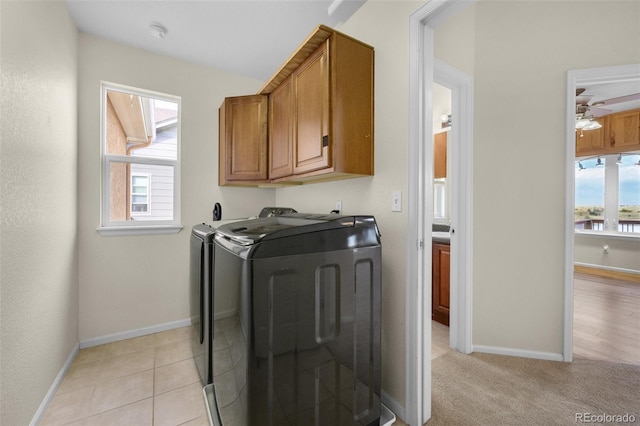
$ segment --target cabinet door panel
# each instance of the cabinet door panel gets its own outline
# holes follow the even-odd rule
[[[448,326],[449,324],[450,298],[450,246],[446,244],[433,243],[432,248],[432,319]]]
[[[293,174],[293,120],[294,116],[293,105],[293,90],[290,78],[272,92],[269,98],[269,161],[270,165],[269,170],[269,177],[273,179]]]
[[[226,154],[225,162],[225,176],[227,181],[258,180],[267,180],[267,97],[262,95],[229,98],[225,99],[224,110],[225,124],[224,141]]]
[[[612,147],[623,149],[629,147],[640,147],[640,111],[633,111],[635,112],[624,113],[612,115],[610,119],[610,141]]]
[[[576,156],[580,156],[605,149],[605,134],[604,119],[600,118],[596,120],[604,127],[592,130],[576,130]]]
[[[447,174],[446,166],[447,160],[447,132],[443,132],[435,134],[434,139],[434,178],[446,178]]]
[[[331,166],[331,152],[329,136],[329,84],[328,61],[328,42],[325,42],[307,59],[293,75],[296,117],[295,124],[294,165],[294,173],[303,173]]]

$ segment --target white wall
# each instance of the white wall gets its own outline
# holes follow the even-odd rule
[[[115,334],[188,319],[188,245],[191,225],[212,219],[213,202],[221,202],[223,209],[223,218],[229,218],[256,215],[261,207],[274,204],[273,189],[220,188],[217,184],[218,145],[218,108],[224,97],[255,93],[264,82],[241,77],[130,48],[82,33],[79,37],[79,238],[80,342]],[[100,187],[100,80],[137,87],[182,97],[181,157],[182,161],[181,204],[183,231],[173,235],[109,237],[98,234],[95,229],[99,225]]]
[[[575,234],[574,258],[575,263],[584,266],[612,270],[629,273],[640,273],[640,238],[631,239],[622,237]],[[608,253],[603,252],[605,244],[608,248]]]
[[[1,291],[0,344],[0,425],[28,425],[57,375],[74,350],[78,340],[78,304],[76,226],[77,192],[77,123],[76,90],[77,70],[76,31],[63,2],[4,2],[0,2],[1,24],[1,138],[0,197],[1,201],[0,252]]]
[[[476,5],[474,82],[475,86],[474,145],[474,302],[474,344],[558,354],[562,352],[564,238],[565,168],[566,74],[568,70],[640,62],[640,2],[606,1],[539,2],[535,1],[479,1]],[[532,116],[544,125],[529,126]],[[583,34],[588,49],[580,48]],[[588,36],[596,28],[598,36]]]

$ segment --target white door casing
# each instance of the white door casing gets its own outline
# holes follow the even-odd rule
[[[406,334],[406,360],[405,419],[409,425],[423,425],[431,416],[431,237],[433,218],[433,150],[432,99],[433,83],[437,81],[452,90],[452,115],[456,123],[452,128],[451,142],[453,159],[452,194],[452,263],[451,329],[450,342],[452,347],[464,353],[472,353],[471,326],[471,263],[472,189],[472,80],[465,75],[443,64],[436,64],[433,52],[433,29],[441,22],[472,2],[462,0],[431,0],[410,16],[410,88],[408,170],[408,225],[407,239]]]

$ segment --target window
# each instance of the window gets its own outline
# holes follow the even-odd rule
[[[608,155],[599,157],[579,159],[576,161],[575,176],[575,229],[628,234],[640,234],[640,154],[630,153]]]
[[[130,207],[132,216],[136,215],[147,214],[149,213],[149,175],[132,174],[131,181],[131,205]]]
[[[446,221],[447,217],[446,204],[446,178],[438,178],[434,180],[433,190],[434,200],[434,221]]]
[[[100,233],[117,233],[176,232],[180,230],[179,191],[180,111],[180,98],[174,96],[108,83],[102,83],[102,136],[101,140],[102,166],[102,204]]]
[[[640,233],[640,153],[633,155],[622,155],[619,159],[618,207],[618,230],[621,232],[629,232]]]

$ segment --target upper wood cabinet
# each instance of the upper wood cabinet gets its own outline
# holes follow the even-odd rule
[[[225,173],[226,180],[220,179],[220,185],[237,184],[248,186],[257,186],[266,184],[286,185],[373,175],[374,171],[374,51],[372,47],[322,25],[316,29],[290,58],[260,90],[258,94],[268,98],[268,113],[263,124],[268,123],[267,158],[268,174],[255,180],[229,178],[229,172]],[[249,153],[249,160],[235,161],[234,156],[242,154],[240,150],[233,151],[220,149],[220,168],[239,162],[247,169],[251,169],[259,155]],[[229,140],[229,130],[220,134],[220,146],[234,146]],[[251,134],[261,134],[262,123],[253,123],[255,129],[245,131]],[[232,126],[227,119],[226,127]]]
[[[640,110],[634,110],[608,115],[609,123],[609,146],[618,152],[619,151],[640,149]]]
[[[640,109],[627,111],[612,114],[602,117],[596,119],[603,126],[599,129],[584,131],[576,130],[576,157],[580,157],[610,154],[640,150]]]
[[[434,135],[434,178],[445,178],[447,175],[447,132],[442,132]]]
[[[268,177],[267,162],[267,106],[268,98],[263,95],[254,95],[226,98],[219,110],[219,185],[245,184],[247,182],[267,182]]]
[[[597,121],[601,124],[602,128],[591,130],[576,130],[576,156],[582,156],[594,151],[602,151],[605,147],[605,127],[604,118],[598,118]]]

